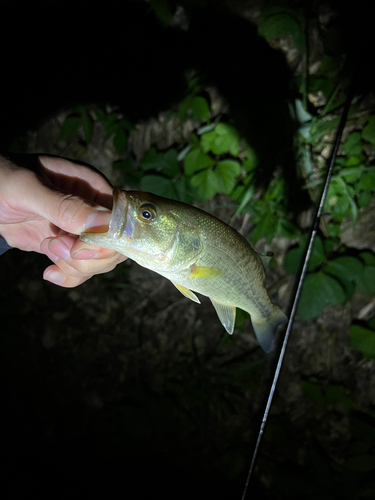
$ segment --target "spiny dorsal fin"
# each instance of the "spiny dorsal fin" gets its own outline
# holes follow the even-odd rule
[[[264,268],[265,270],[268,266],[274,255],[272,252],[268,252],[265,254],[258,254],[262,262]]]

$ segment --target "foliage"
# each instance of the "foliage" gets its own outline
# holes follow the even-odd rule
[[[113,112],[108,114],[100,106],[93,109],[80,105],[75,108],[72,113],[67,116],[62,126],[60,134],[60,139],[71,139],[82,130],[84,139],[88,145],[92,140],[94,123],[95,119],[100,121],[106,133],[103,141],[105,141],[113,137],[113,145],[117,153],[123,156],[127,147],[127,135],[135,127],[119,113]]]
[[[259,32],[266,40],[270,40],[281,35],[292,35],[295,47],[302,52],[305,52],[306,48],[305,43],[305,38],[303,30],[303,25],[304,19],[298,11],[281,5],[274,5],[270,4],[262,9],[259,28]]]
[[[350,343],[352,347],[362,352],[364,356],[371,359],[375,359],[375,315],[369,321],[366,327],[358,324],[353,324],[350,329]]]
[[[332,243],[329,239],[324,242],[318,235],[315,240],[298,308],[299,320],[306,321],[312,319],[320,315],[327,305],[345,304],[353,294],[356,289],[368,296],[375,292],[375,255],[371,252],[359,252],[355,255],[342,245],[339,252],[332,252]],[[304,235],[298,242],[298,246],[289,250],[284,261],[284,268],[288,274],[297,274],[303,257],[308,236]]]
[[[125,181],[130,186],[189,203],[210,200],[219,193],[228,196],[236,206],[236,214],[249,214],[252,225],[251,240],[253,245],[263,238],[270,245],[274,237],[279,236],[292,239],[293,245],[287,253],[283,266],[287,274],[296,274],[302,261],[307,240],[304,228],[299,227],[297,218],[289,212],[283,179],[276,176],[272,178],[266,191],[256,193],[253,182],[258,163],[254,150],[239,133],[234,122],[214,115],[207,92],[196,74],[188,79],[186,94],[174,112],[182,123],[191,119],[196,131],[185,145],[160,151],[152,147],[138,163],[128,151],[128,135],[134,127],[121,114],[100,108],[77,106],[66,119],[61,130],[61,139],[70,139],[78,134],[88,145],[92,140],[95,122],[100,122],[105,132],[105,140],[111,140],[119,157],[114,166],[126,174]],[[373,199],[375,188],[375,167],[372,158],[375,145],[375,116],[370,114],[356,121],[356,108],[352,107],[349,118],[351,127],[340,148],[324,208],[326,214],[323,227],[315,241],[298,309],[299,321],[308,321],[320,315],[327,305],[341,305],[346,303],[356,290],[368,297],[375,292],[375,255],[369,251],[359,251],[344,247],[340,239],[342,222],[350,217],[354,225]],[[315,475],[301,479],[289,472],[279,481],[295,485],[295,498],[314,498],[323,492],[326,498],[369,498],[375,496],[375,484],[369,475],[375,468],[375,422],[358,411],[355,392],[338,383],[323,384],[309,379],[301,383],[302,395],[320,410],[349,416],[351,437],[341,462],[332,463],[326,454],[312,445],[306,461]],[[314,202],[319,198],[327,164],[321,152],[330,150],[340,118],[337,113],[343,101],[345,86],[340,74],[340,60],[331,54],[322,57],[318,71],[308,75],[308,60],[305,73],[295,79],[295,90],[299,97],[290,106],[290,114],[298,129],[295,139],[296,154],[306,195]],[[281,5],[266,4],[261,9],[259,32],[267,40],[274,41],[281,35],[288,35],[298,50],[307,56],[320,50],[306,50],[307,28],[306,12],[287,6],[285,2]],[[168,394],[178,395],[182,407],[187,402],[203,413],[207,400],[201,384],[206,378],[186,373],[186,387],[176,378],[168,388]],[[375,359],[375,321],[373,317],[367,324],[353,324],[350,329],[350,345],[368,359]],[[266,440],[284,447],[294,446],[283,425],[270,423],[265,434]],[[242,363],[234,369],[223,370],[217,392],[222,400],[222,382],[245,372],[246,384],[255,365]],[[150,4],[159,20],[166,26],[170,24],[172,14],[168,1],[152,0]],[[243,466],[243,454],[228,453],[228,463],[236,461],[237,474]],[[313,108],[307,97],[319,93],[325,97],[324,104]],[[242,329],[249,316],[238,310],[235,328]],[[219,345],[235,345],[236,337],[223,336]],[[138,419],[138,413],[133,412],[128,419],[130,429]],[[160,407],[149,407],[145,414],[160,414]],[[338,496],[332,491],[335,486],[342,492]],[[333,484],[331,473],[337,481]],[[117,289],[124,284],[116,283]]]

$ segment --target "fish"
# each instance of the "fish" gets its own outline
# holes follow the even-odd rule
[[[229,334],[233,333],[237,307],[249,313],[255,334],[261,347],[268,353],[273,347],[274,332],[278,326],[287,322],[287,317],[279,307],[272,303],[265,287],[265,266],[271,257],[259,255],[251,246],[247,239],[230,226],[209,213],[191,205],[145,192],[113,189],[113,207],[108,231],[103,233],[84,232],[79,236],[82,241],[106,248],[112,249],[132,259],[142,266],[159,274],[170,280],[183,295],[196,303],[201,303],[195,292],[210,299],[224,328]]]

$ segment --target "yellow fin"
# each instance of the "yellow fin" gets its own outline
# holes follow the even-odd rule
[[[179,291],[186,297],[195,302],[200,304],[200,300],[197,297],[192,291],[185,287],[177,283],[173,282],[172,282]]]
[[[222,324],[228,333],[231,334],[233,333],[235,321],[236,311],[236,307],[232,306],[225,305],[217,302],[212,299],[210,299],[215,308],[215,309]]]
[[[221,275],[223,272],[216,268],[212,267],[196,266],[194,263],[191,267],[191,273],[188,278],[199,278],[208,279],[216,277]]]

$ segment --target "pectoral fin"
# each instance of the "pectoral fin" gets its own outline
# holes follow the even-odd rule
[[[193,301],[200,304],[200,300],[197,297],[192,291],[185,287],[177,283],[173,282],[172,282],[175,286],[184,296]]]
[[[210,299],[216,311],[221,322],[228,333],[231,334],[233,333],[235,321],[236,311],[236,307],[232,306],[225,305],[217,302],[212,299]]]
[[[210,267],[198,266],[194,264],[191,267],[191,273],[188,278],[199,278],[208,279],[213,278],[219,276],[224,273],[218,269],[214,267]]]

